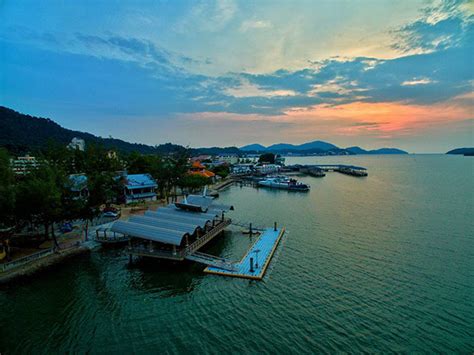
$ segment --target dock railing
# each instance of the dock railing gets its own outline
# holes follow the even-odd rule
[[[188,246],[182,251],[184,257],[185,256],[191,254],[200,248],[220,233],[228,226],[232,223],[232,219],[223,219],[225,220],[221,222],[208,232],[197,240]]]

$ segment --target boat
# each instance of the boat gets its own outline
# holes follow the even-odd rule
[[[298,182],[296,179],[292,179],[284,176],[277,176],[273,177],[267,177],[266,179],[258,181],[258,186],[273,188],[279,189],[283,189],[293,191],[303,191],[301,192],[309,191],[310,186],[306,184]]]

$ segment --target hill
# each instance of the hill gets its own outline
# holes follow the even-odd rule
[[[125,153],[129,153],[135,151],[144,154],[169,154],[185,150],[186,148],[182,146],[170,143],[153,146],[143,144],[127,142],[119,139],[99,137],[89,133],[71,130],[62,127],[51,119],[36,117],[20,113],[9,108],[0,106],[0,146],[5,147],[16,155],[39,150],[45,148],[50,140],[66,145],[70,142],[73,137],[81,138],[85,140],[86,144],[95,143],[103,146],[107,149],[113,149]],[[239,149],[235,147],[221,148],[215,147],[213,148],[201,148],[191,149],[191,154],[220,154],[239,153]]]
[[[343,155],[366,154],[408,154],[407,152],[396,148],[382,148],[374,150],[366,150],[356,146],[347,148],[340,148],[333,144],[322,141],[317,140],[297,145],[286,143],[280,143],[271,145],[267,147],[257,143],[241,147],[242,151],[257,153],[267,151],[282,154],[305,155]]]
[[[382,148],[374,150],[366,150],[356,146],[352,147],[349,147],[345,149],[355,154],[360,154],[358,155],[365,154],[408,154],[408,152],[395,148]]]
[[[266,149],[266,147],[260,144],[249,144],[251,145],[247,145],[240,148],[240,150],[245,151],[265,151]]]
[[[474,154],[474,147],[467,147],[463,148],[459,148],[448,151],[446,154],[459,155],[473,156]]]

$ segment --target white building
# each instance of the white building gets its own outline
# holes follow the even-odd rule
[[[232,167],[232,173],[235,174],[247,174],[253,172],[254,168],[254,164],[237,164]]]
[[[219,161],[222,161],[227,163],[231,165],[236,164],[239,162],[239,156],[236,154],[229,154],[227,155],[220,155],[217,157]]]
[[[10,162],[11,167],[14,173],[18,175],[24,175],[29,172],[33,170],[36,170],[40,165],[40,163],[35,157],[27,155],[22,157],[18,157],[17,159],[11,159]]]
[[[73,150],[77,149],[81,151],[84,151],[85,149],[85,142],[84,140],[80,138],[74,137],[71,141],[67,146],[69,149],[73,149]]]
[[[255,167],[258,172],[262,174],[273,174],[279,172],[281,168],[281,166],[274,164],[264,164]]]

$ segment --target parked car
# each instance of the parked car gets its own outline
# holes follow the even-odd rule
[[[119,217],[120,213],[118,211],[114,211],[108,210],[110,211],[106,211],[101,215],[104,217],[116,218]]]

